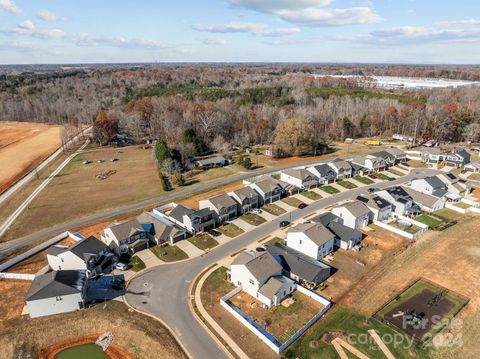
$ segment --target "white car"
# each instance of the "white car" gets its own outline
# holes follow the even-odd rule
[[[123,271],[127,270],[131,268],[131,264],[127,263],[119,262],[117,262],[114,267],[116,268],[114,269],[118,269]]]
[[[251,212],[255,214],[259,214],[262,213],[262,210],[257,208],[254,209],[253,208]]]

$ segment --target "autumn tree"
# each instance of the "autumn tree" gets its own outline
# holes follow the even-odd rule
[[[94,125],[94,133],[99,141],[103,144],[104,143],[108,143],[113,136],[118,133],[119,129],[119,121],[117,116],[113,112],[109,112],[101,110],[98,114],[95,120]]]
[[[284,153],[290,155],[299,155],[311,151],[314,145],[314,138],[312,129],[308,122],[301,118],[290,118],[278,124],[275,130],[275,146]]]

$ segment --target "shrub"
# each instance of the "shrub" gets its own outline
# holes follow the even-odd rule
[[[159,176],[162,188],[165,191],[169,191],[170,189],[164,176],[162,172],[160,170],[159,172]]]

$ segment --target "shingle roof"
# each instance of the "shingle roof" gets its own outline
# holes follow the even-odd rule
[[[269,277],[282,270],[281,266],[273,257],[270,253],[266,252],[243,252],[232,261],[232,265],[245,265],[246,267],[257,280],[261,281],[267,277]]]
[[[326,213],[321,214],[310,219],[310,221],[318,223],[320,223],[325,226],[327,226],[330,222],[334,221],[338,221],[343,222],[343,219],[342,219],[336,215],[330,212],[326,212]]]
[[[123,223],[117,224],[110,226],[111,231],[112,231],[116,238],[120,240],[125,239],[137,232],[143,232],[144,230],[140,223],[139,223],[136,218],[131,220]]]
[[[332,221],[327,226],[328,229],[331,230],[336,237],[343,241],[348,241],[352,239],[354,234],[360,232],[356,230],[339,223]]]
[[[350,163],[344,160],[338,158],[334,160],[331,163],[335,165],[336,168],[346,170],[350,170],[351,168],[351,167]]]
[[[303,180],[307,179],[309,177],[314,177],[312,173],[303,168],[298,168],[300,169],[288,169],[281,171],[284,173],[292,177]]]
[[[366,205],[361,201],[357,200],[353,201],[351,201],[336,207],[339,208],[343,207],[346,208],[353,216],[358,217],[369,214],[371,212],[370,211]]]
[[[168,224],[156,218],[152,213],[148,212],[144,212],[136,218],[141,223],[150,223],[153,225],[154,233],[153,233],[157,239],[165,239],[171,236],[175,236],[175,234],[179,232],[183,232],[183,230],[172,224]]]
[[[303,233],[309,238],[317,245],[320,246],[333,239],[334,235],[324,226],[318,223],[305,223],[301,224],[297,224],[295,227],[291,227],[288,231],[288,233]]]
[[[233,206],[236,206],[236,203],[234,199],[227,194],[223,193],[209,198],[208,199],[212,204],[214,207],[218,209],[225,208]]]
[[[63,296],[71,294],[82,293],[82,290],[86,282],[86,274],[84,270],[66,270],[62,271],[54,271],[35,277],[26,297],[26,301],[31,301],[59,296]]]
[[[385,208],[391,205],[389,202],[382,198],[378,196],[373,194],[374,195],[359,195],[356,199],[366,204],[367,206],[379,209]]]
[[[408,187],[405,187],[405,191],[410,195],[415,202],[429,208],[433,207],[439,200],[439,198],[425,193],[420,192]]]
[[[278,188],[282,188],[281,187],[280,183],[271,177],[269,176],[264,176],[263,178],[256,182],[255,181],[255,185],[263,192],[266,193],[271,192]]]
[[[270,298],[277,294],[280,289],[281,289],[282,285],[286,282],[286,278],[282,276],[273,276],[268,279],[266,283],[259,288],[259,293],[263,295],[268,298]]]
[[[183,216],[185,215],[189,216],[196,211],[193,210],[193,209],[186,207],[182,205],[177,205],[169,214],[169,216],[180,222],[183,222]]]
[[[257,197],[258,196],[257,192],[250,187],[246,186],[246,187],[241,188],[234,191],[233,192],[240,200],[241,201],[242,201],[247,198]]]
[[[198,163],[202,165],[203,166],[213,164],[222,163],[226,161],[224,157],[220,156],[216,156],[218,157],[213,157],[196,161]]]
[[[47,251],[47,255],[57,256],[58,255],[67,251],[68,249],[68,247],[59,245],[54,245],[50,247],[49,247]]]
[[[444,182],[439,179],[439,178],[435,176],[425,177],[424,179],[428,184],[434,188],[444,188],[445,186]]]
[[[321,164],[314,166],[315,170],[319,173],[321,177],[326,177],[328,172],[332,172],[332,176],[335,176],[335,172],[332,167],[331,167],[327,164]]]
[[[406,155],[406,153],[402,150],[398,148],[394,147],[390,147],[390,148],[385,149],[385,151],[395,156],[396,157],[404,155]]]
[[[71,252],[83,260],[86,254],[88,255],[91,254],[96,255],[104,250],[108,250],[110,248],[106,244],[102,242],[95,237],[91,236],[87,238],[77,242],[73,246],[69,247],[69,251]]]

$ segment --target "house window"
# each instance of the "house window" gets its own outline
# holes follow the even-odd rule
[[[56,296],[56,301],[62,301],[62,297],[60,296]]]
[[[254,285],[254,281],[251,279],[249,279],[249,283],[253,285]]]
[[[300,246],[302,244],[302,240],[300,238],[299,242]]]
[[[237,281],[237,285],[240,286],[243,284],[239,281]]]
[[[61,260],[62,264],[64,261],[64,259],[62,257]]]

